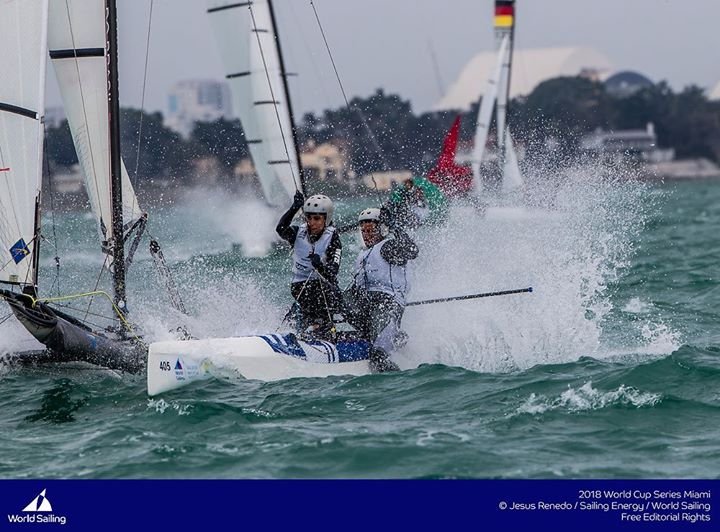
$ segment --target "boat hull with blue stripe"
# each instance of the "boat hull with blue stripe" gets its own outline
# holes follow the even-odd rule
[[[323,377],[339,375],[365,375],[370,373],[369,358],[370,344],[365,340],[351,339],[332,342],[316,339],[300,339],[293,333],[212,339],[156,342],[150,345],[147,366],[148,394],[152,396],[184,386],[194,381],[232,372],[245,378],[264,381],[273,381],[301,377]]]

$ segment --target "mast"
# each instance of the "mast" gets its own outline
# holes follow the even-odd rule
[[[296,134],[297,130],[295,122],[287,80],[288,75],[285,66],[277,24],[274,10],[272,0],[267,0],[271,21],[273,34],[276,41],[278,51],[280,70],[280,75],[290,118],[292,139],[297,157],[297,161],[300,177],[299,175],[301,190],[305,195],[306,186],[305,179],[305,173],[302,166],[301,156]]]
[[[509,100],[511,71],[514,42],[515,8],[514,9],[515,0],[496,0],[494,22],[496,40],[499,46],[505,37],[508,36],[508,44],[507,55],[502,68],[503,75],[501,76],[503,84],[501,87],[502,92],[499,96],[497,109],[498,145],[500,152],[502,169],[506,160],[506,140],[507,128],[506,124],[507,106]]]
[[[113,239],[112,245],[113,261],[113,278],[114,300],[119,309],[124,313],[126,309],[126,290],[124,244],[123,238],[124,234],[122,190],[122,171],[120,147],[120,112],[118,78],[117,11],[115,0],[106,0],[107,30],[107,46],[108,54],[107,61],[108,83],[108,114],[110,161],[110,172],[112,203],[111,220]]]

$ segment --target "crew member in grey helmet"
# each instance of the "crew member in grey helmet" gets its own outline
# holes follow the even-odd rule
[[[342,251],[342,244],[333,223],[334,204],[328,196],[317,194],[305,199],[302,193],[298,191],[290,208],[281,218],[276,228],[278,235],[292,245],[293,274],[291,285],[291,292],[298,304],[302,315],[301,325],[302,329],[332,323],[333,315],[339,306],[341,297],[337,282],[337,276],[340,266]],[[304,209],[304,222],[299,225],[292,225],[293,218],[300,208]]]

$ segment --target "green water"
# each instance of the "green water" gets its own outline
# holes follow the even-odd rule
[[[155,399],[146,397],[144,378],[80,366],[0,367],[0,477],[121,478],[252,478],[319,477],[432,478],[716,478],[720,449],[720,338],[717,325],[720,290],[716,272],[720,251],[720,183],[704,182],[657,185],[581,182],[567,186],[535,210],[500,209],[482,218],[458,208],[446,228],[418,235],[422,252],[413,274],[413,299],[533,286],[534,294],[419,308],[406,313],[404,324],[412,340],[397,357],[405,371],[396,374],[290,380],[266,384],[232,377],[199,383]],[[150,339],[170,338],[169,329],[181,322],[201,337],[276,331],[287,308],[288,253],[278,248],[265,258],[246,257],[231,242],[262,242],[261,212],[238,204],[230,214],[217,212],[225,200],[210,196],[156,211],[152,231],[163,243],[192,317],[184,318],[166,309],[167,300],[157,289],[151,262],[143,252],[131,272],[130,308]],[[100,259],[95,256],[92,220],[67,214],[55,218],[61,264],[60,292],[70,292],[96,279]],[[16,352],[33,346],[10,318],[0,325],[0,352]],[[44,248],[43,277],[47,286],[55,286],[54,245]],[[352,235],[346,236],[342,280],[347,281],[357,246]],[[340,218],[350,219],[362,202],[340,205]],[[0,319],[9,313],[3,304]]]

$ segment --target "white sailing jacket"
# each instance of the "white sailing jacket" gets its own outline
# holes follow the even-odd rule
[[[292,283],[307,281],[309,279],[319,279],[318,275],[309,259],[309,255],[314,253],[319,255],[323,264],[327,264],[326,252],[335,232],[335,226],[327,226],[323,233],[317,241],[313,243],[309,241],[307,223],[300,225],[293,247],[293,274]]]
[[[399,305],[404,306],[406,301],[406,295],[409,288],[407,277],[406,266],[394,265],[387,262],[381,255],[381,248],[392,238],[387,238],[362,252],[356,260],[354,282],[356,286],[369,292],[381,292],[391,295]]]

